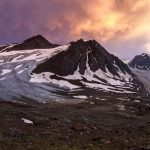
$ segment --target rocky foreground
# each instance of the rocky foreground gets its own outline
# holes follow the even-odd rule
[[[0,149],[3,150],[125,150],[150,150],[150,105],[149,98],[137,97],[125,97],[121,96],[114,97],[104,96],[99,99],[79,100],[69,100],[63,102],[39,103],[25,100],[25,102],[21,102],[17,101],[11,102],[1,101],[0,104]],[[77,102],[74,104],[70,101]]]

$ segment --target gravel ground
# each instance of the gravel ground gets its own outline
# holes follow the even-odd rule
[[[106,96],[99,99],[95,99],[81,100],[80,103],[63,103],[55,102],[47,103],[49,102],[41,103],[33,102],[29,101],[19,102],[9,102],[1,101],[0,104],[0,150],[125,150],[150,150],[150,105],[149,98],[133,97],[112,97]]]

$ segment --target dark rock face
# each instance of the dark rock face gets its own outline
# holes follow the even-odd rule
[[[19,44],[17,44],[12,47],[5,50],[5,51],[18,50],[25,50],[29,49],[27,50],[34,49],[45,49],[57,47],[58,45],[50,43],[50,42],[40,35],[39,35],[32,37]]]
[[[83,75],[87,67],[87,63],[89,66],[91,71],[92,70],[94,72],[98,70],[99,69],[104,70],[102,71],[107,72],[106,68],[114,75],[115,75],[119,76],[118,71],[119,68],[123,74],[127,73],[132,74],[130,70],[127,65],[123,63],[120,59],[111,54],[108,53],[99,43],[94,40],[87,41],[83,41],[82,39],[75,42],[71,42],[69,47],[68,50],[62,52],[52,57],[45,62],[37,66],[37,67],[34,71],[35,73],[48,72],[52,72],[62,76],[71,75],[79,68],[79,72]]]
[[[0,46],[0,51],[6,48],[7,47],[8,47],[8,45],[6,46]]]
[[[143,53],[143,54],[135,56],[135,57],[130,63],[129,61],[129,66],[133,68],[136,68],[142,70],[150,70],[150,56],[147,54]]]

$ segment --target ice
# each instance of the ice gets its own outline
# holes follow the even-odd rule
[[[55,48],[47,49],[38,49],[28,50],[24,50],[18,51],[20,50],[14,51],[16,50],[7,52],[3,51],[5,52],[1,52],[1,56],[5,56],[9,57],[17,55],[18,56],[14,58],[11,62],[18,62],[28,60],[35,60],[39,61],[37,60],[41,61],[41,60],[49,58],[57,54],[58,53],[59,53],[68,49],[70,45],[70,44],[67,45],[59,46]],[[20,60],[19,58],[20,58],[23,56],[25,57]],[[19,56],[18,55],[19,53]]]

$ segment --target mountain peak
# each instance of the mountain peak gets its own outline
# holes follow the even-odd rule
[[[71,42],[70,41],[71,46],[75,48],[82,49],[82,52],[84,50],[85,51],[89,51],[91,49],[96,49],[97,48],[102,50],[105,51],[105,49],[95,40],[94,39],[88,40],[78,39],[80,40],[78,40],[74,42],[75,41]]]
[[[105,48],[100,45],[97,41],[93,40],[85,41],[82,39],[80,39],[75,42],[71,42],[70,45],[67,50],[60,53],[50,59],[46,62],[41,65],[34,70],[38,73],[42,71],[52,72],[58,75],[63,76],[72,75],[78,68],[81,75],[85,74],[86,69],[89,68],[93,72],[95,72],[100,69],[104,72],[108,71],[107,70],[114,75],[119,76],[119,74],[117,68],[114,66],[117,65],[123,74],[129,73],[130,75],[131,73],[131,72],[129,68],[120,60],[116,57],[111,54],[109,54]],[[63,63],[63,68],[62,66]],[[88,67],[87,65],[88,63]]]
[[[149,57],[149,54],[145,53],[142,53],[141,56],[146,57],[144,56]]]
[[[69,42],[72,43],[78,43],[82,44],[91,43],[96,43],[100,44],[95,40],[93,39],[85,40],[81,38],[82,39],[78,39],[80,40]]]
[[[33,41],[33,42],[37,41],[44,42],[42,41],[49,43],[49,41],[41,35],[39,34],[37,35],[36,35],[25,40],[24,42],[26,42]]]
[[[51,43],[45,38],[41,35],[36,35],[23,41],[22,43],[16,44],[10,48],[8,48],[4,51],[20,50],[25,50],[40,49],[46,49],[53,48],[58,46],[57,44],[53,44]]]
[[[150,70],[150,57],[147,53],[143,53],[140,55],[138,55],[133,58],[129,63],[129,66],[133,68],[135,68],[141,70]]]

